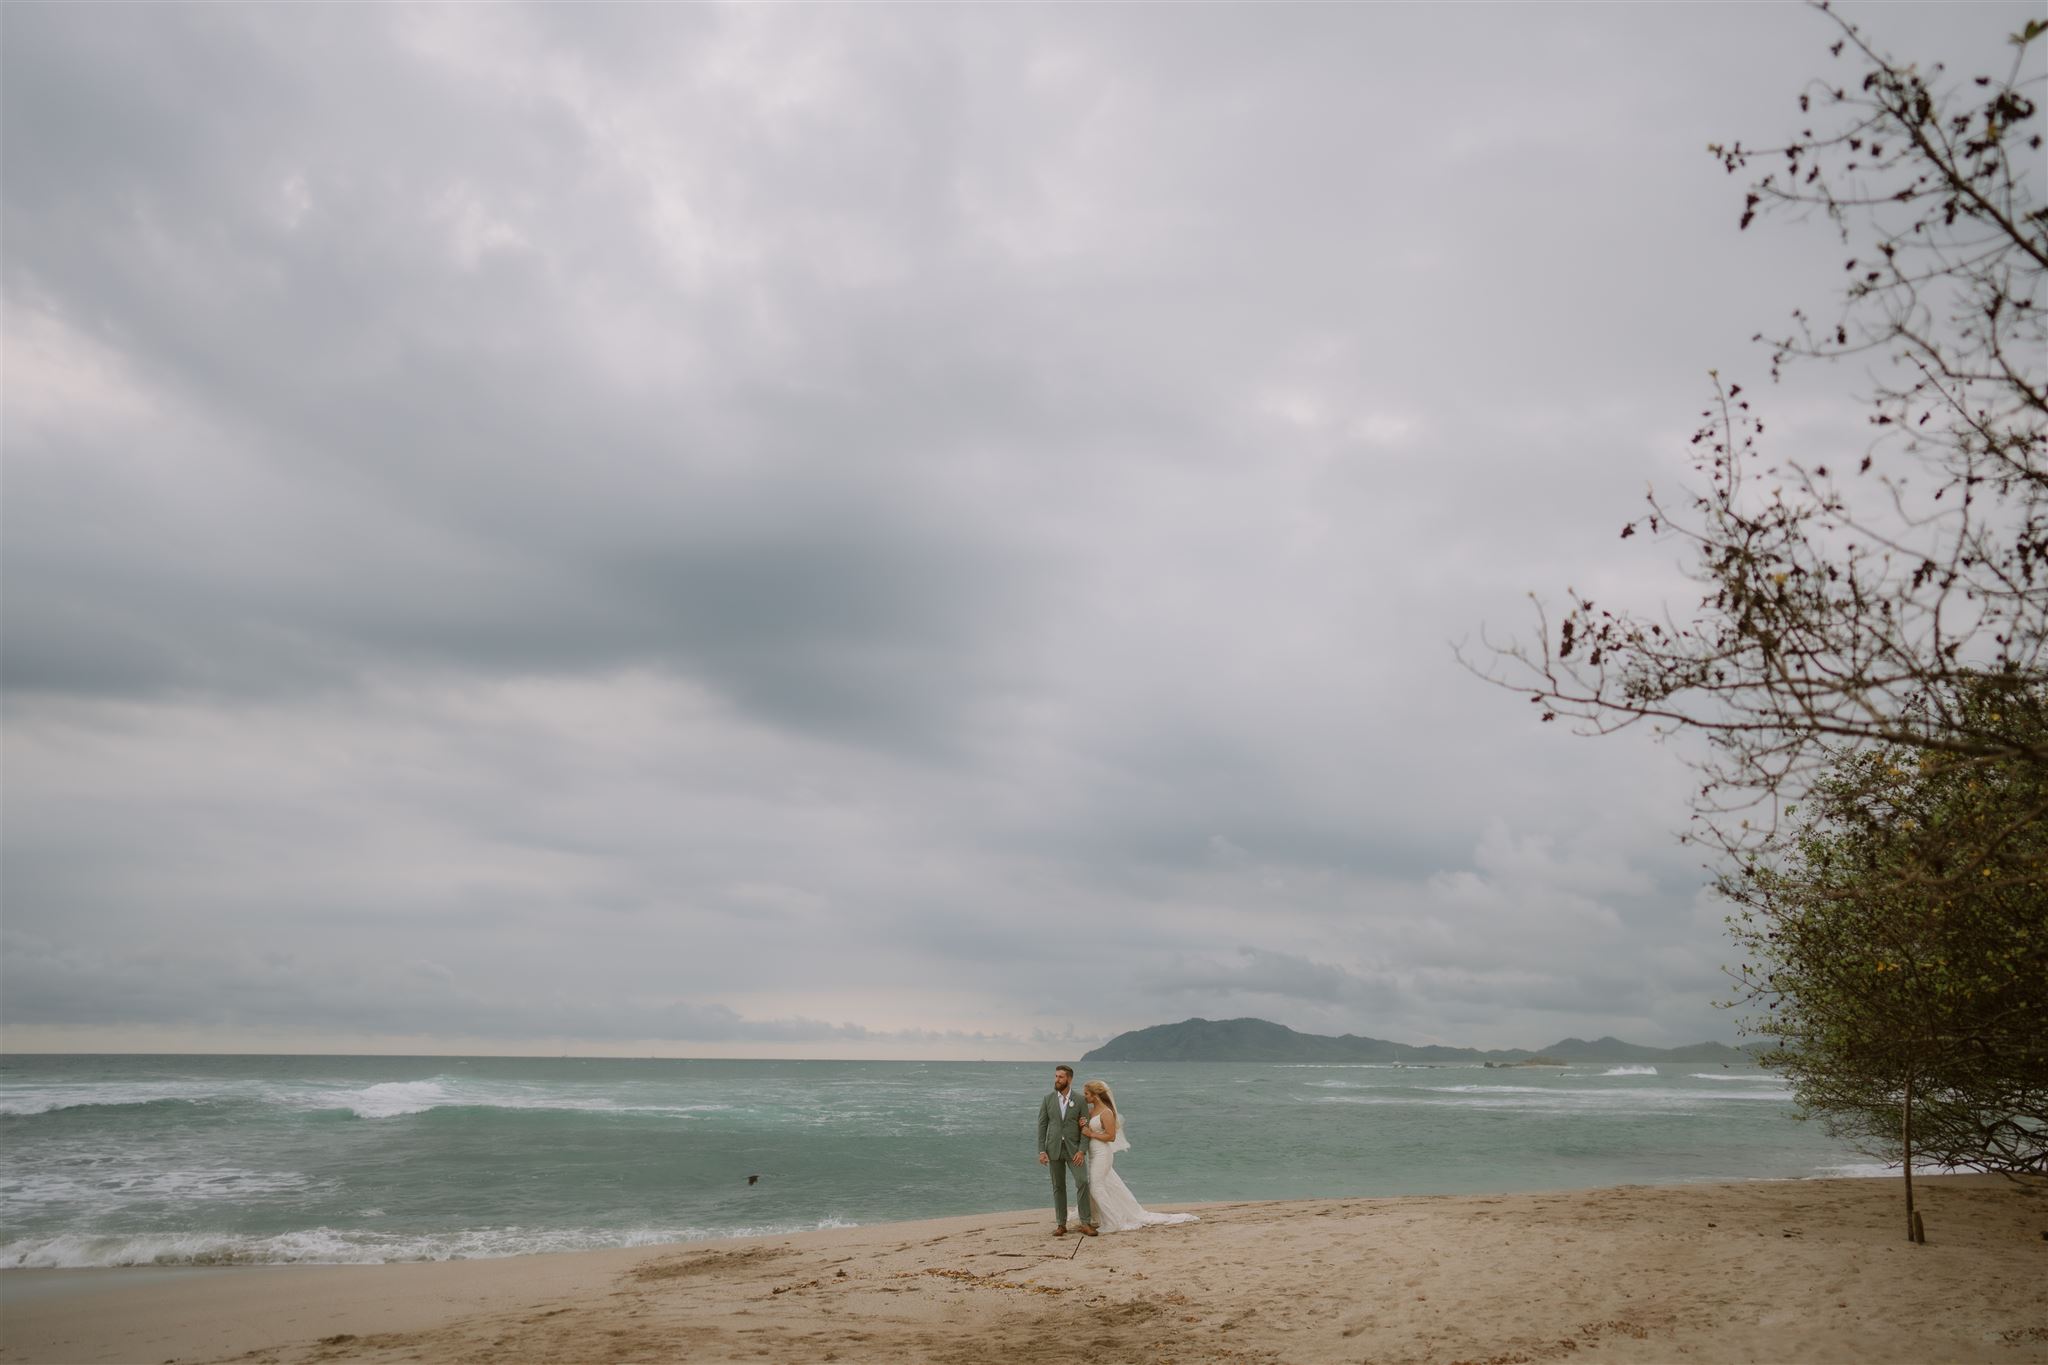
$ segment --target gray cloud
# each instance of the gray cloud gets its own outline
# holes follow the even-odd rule
[[[1207,999],[1237,995],[1271,996],[1287,1000],[1380,1005],[1395,987],[1386,982],[1376,982],[1347,969],[1294,954],[1265,951],[1245,945],[1230,958],[1186,961],[1151,971],[1141,983],[1160,994],[1183,994]]]
[[[22,1017],[54,1028],[122,1026],[143,1030],[167,1023],[264,1033],[371,1035],[557,1040],[568,1043],[715,1044],[937,1046],[958,1050],[1037,1046],[1051,1039],[1042,1031],[1031,1037],[940,1028],[872,1029],[859,1024],[800,1017],[750,1018],[724,1005],[677,999],[631,999],[557,991],[536,996],[483,990],[447,966],[422,961],[377,963],[365,971],[281,953],[245,954],[199,951],[118,954],[54,946],[21,936],[8,948],[23,994],[12,1006]]]
[[[1445,641],[1525,623],[1530,588],[1684,600],[1675,567],[1613,539],[1646,481],[1674,478],[1706,368],[1753,361],[1747,337],[1834,284],[1827,234],[1735,234],[1736,189],[1699,150],[1708,139],[1781,133],[1827,34],[1800,10],[1123,9],[847,12],[813,9],[106,9],[17,5],[0,17],[0,266],[7,354],[0,599],[7,736],[0,992],[8,1028],[207,1029],[228,1042],[327,1028],[338,1036],[671,1039],[681,1046],[1035,1053],[1235,1001],[1304,1027],[1496,1045],[1596,1031],[1673,1042],[1713,1034],[1720,926],[1694,858],[1671,842],[1687,782],[1671,751],[1566,740],[1457,670]],[[1915,54],[1992,55],[2026,8],[1887,6],[1870,26]],[[1793,430],[1855,432],[1826,388],[1798,395]]]

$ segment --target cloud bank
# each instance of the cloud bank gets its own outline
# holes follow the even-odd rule
[[[1450,640],[1527,627],[1531,589],[1684,600],[1677,565],[1613,540],[1646,481],[1676,478],[1706,368],[1756,362],[1747,337],[1833,286],[1826,233],[1736,234],[1737,191],[1700,150],[1708,139],[1782,134],[1827,33],[1800,10],[1426,9],[202,8],[11,7],[4,15],[4,529],[5,894],[0,991],[6,1045],[534,1048],[1040,1057],[1184,1014],[1261,1014],[1306,1029],[1496,1047],[1608,1032],[1655,1044],[1719,1036],[1720,919],[1686,848],[1681,756],[1648,744],[1572,742],[1456,668]],[[1914,53],[1992,54],[2026,6],[1892,7],[1868,15],[1877,38]],[[1854,440],[1837,397],[1786,411],[1793,432]]]

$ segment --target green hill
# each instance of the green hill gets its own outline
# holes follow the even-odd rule
[[[1217,1021],[1195,1018],[1122,1033],[1081,1057],[1081,1061],[1301,1062],[1512,1063],[1539,1057],[1570,1061],[1749,1063],[1750,1055],[1730,1046],[1708,1042],[1668,1050],[1631,1044],[1607,1036],[1593,1042],[1570,1038],[1540,1049],[1483,1050],[1437,1045],[1412,1045],[1357,1035],[1327,1036],[1301,1033],[1278,1023],[1252,1018]]]

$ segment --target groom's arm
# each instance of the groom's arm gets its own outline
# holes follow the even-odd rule
[[[1049,1159],[1050,1151],[1049,1138],[1050,1122],[1050,1100],[1042,1100],[1038,1120],[1038,1150],[1042,1159]]]

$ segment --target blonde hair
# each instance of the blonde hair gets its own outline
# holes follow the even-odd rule
[[[1091,1094],[1099,1095],[1107,1106],[1113,1111],[1118,1110],[1114,1098],[1113,1093],[1105,1082],[1098,1080],[1092,1080],[1084,1085],[1084,1095]]]

